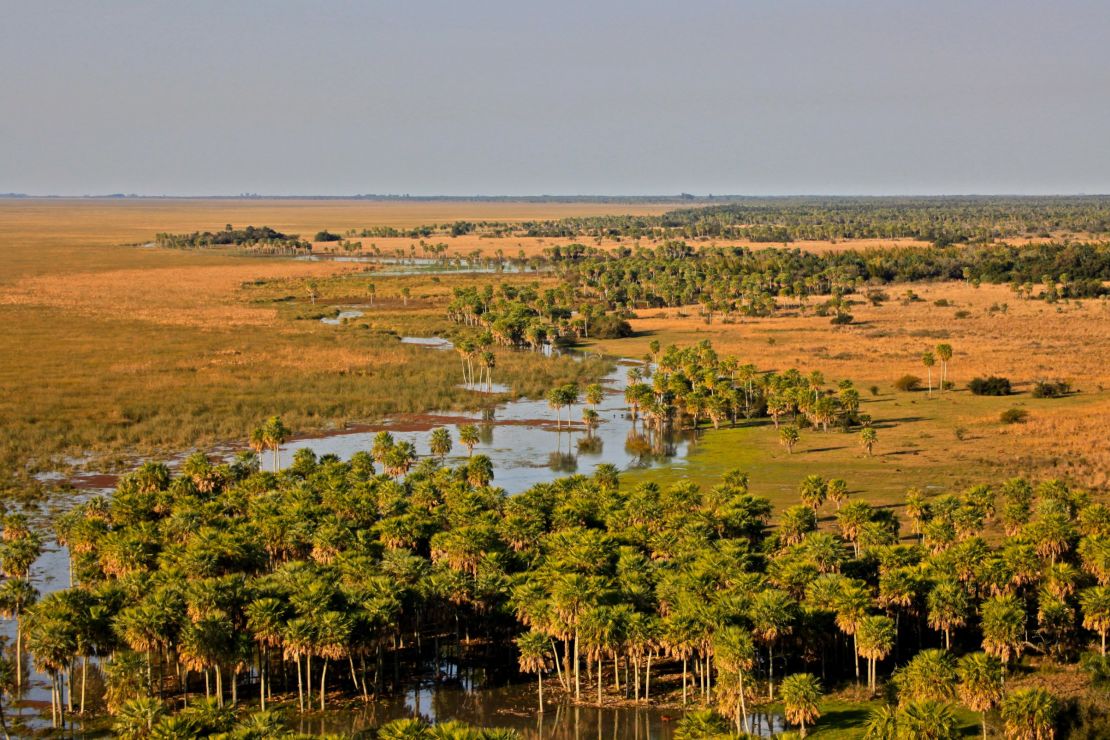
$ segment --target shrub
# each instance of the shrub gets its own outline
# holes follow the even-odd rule
[[[877,385],[872,385],[868,388],[872,396],[877,396],[879,393],[879,386]]]
[[[1065,381],[1050,382],[1046,381],[1037,381],[1032,392],[1033,398],[1057,398],[1065,396],[1071,392],[1071,388],[1069,383]]]
[[[967,310],[960,310],[954,313],[955,318],[960,319],[965,319],[971,317],[971,312]]]
[[[919,376],[908,374],[902,376],[895,381],[894,386],[898,391],[915,391],[920,390],[922,384],[922,380]]]
[[[314,236],[313,241],[322,242],[332,242],[339,241],[343,238],[341,236],[325,230],[317,232]]]
[[[971,392],[975,395],[984,396],[1003,396],[1010,395],[1012,391],[1011,384],[1008,378],[996,376],[984,377],[975,378],[969,382],[968,387]]]
[[[1016,424],[1023,423],[1028,420],[1029,415],[1028,411],[1018,408],[1010,408],[1000,414],[1000,421],[1004,424]]]
[[[954,431],[955,436],[957,440],[962,441],[966,438],[967,434],[967,429],[963,426],[957,426]]]
[[[835,317],[830,320],[830,323],[834,325],[846,325],[853,322],[854,318],[850,313],[838,313]]]
[[[948,307],[952,304],[946,299],[942,298],[934,301],[934,306],[939,307]]]

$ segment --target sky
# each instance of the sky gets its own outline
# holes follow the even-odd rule
[[[0,192],[78,195],[123,192],[149,195],[266,194],[782,194],[1110,193],[1110,1],[871,0],[476,1],[319,2],[275,0],[206,2],[0,0]]]

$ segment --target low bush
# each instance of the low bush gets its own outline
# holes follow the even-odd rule
[[[839,313],[829,321],[834,325],[845,325],[853,323],[854,317],[848,313]]]
[[[919,376],[908,374],[900,377],[894,383],[894,387],[900,391],[919,391],[922,385],[922,380]]]
[[[1017,424],[1027,422],[1029,415],[1028,411],[1018,408],[1010,408],[1000,414],[1000,421],[1004,424]]]
[[[1011,383],[1007,378],[995,376],[973,378],[969,383],[968,388],[974,395],[985,396],[1003,396],[1010,395],[1012,391]]]
[[[1065,381],[1050,382],[1046,381],[1037,381],[1032,392],[1033,398],[1057,398],[1065,396],[1071,392],[1071,388],[1069,383]]]

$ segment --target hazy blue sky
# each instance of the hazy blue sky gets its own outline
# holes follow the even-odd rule
[[[515,0],[511,2],[227,2],[61,2],[0,0],[0,192],[185,194],[294,193],[522,194],[527,193],[793,193],[1110,192],[1110,1],[957,0],[587,2]]]

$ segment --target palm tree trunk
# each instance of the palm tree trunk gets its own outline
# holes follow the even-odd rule
[[[538,682],[538,713],[542,714],[544,712],[543,691],[542,669],[537,672]]]
[[[329,660],[325,657],[322,670],[320,684],[320,707],[321,711],[325,711],[325,698],[326,676]]]
[[[650,686],[651,664],[653,653],[653,651],[647,655],[645,675],[645,680],[644,695],[645,701],[650,701]]]
[[[298,698],[299,711],[304,712],[303,684],[301,659],[299,655],[295,655],[295,660],[297,668]]]
[[[597,706],[601,708],[602,702],[602,684],[603,662],[603,658],[599,652],[598,661],[597,686]]]
[[[580,682],[579,659],[579,641],[578,630],[576,626],[574,637],[573,657],[574,669],[575,699],[576,701],[580,700]]]
[[[773,663],[773,642],[770,642],[768,646],[769,652],[768,674],[769,680],[769,701],[773,701],[774,694]],[[858,670],[858,663],[857,665],[857,672]]]
[[[222,671],[218,661],[215,665],[216,685],[217,705],[221,707],[223,706],[223,692]]]
[[[80,699],[80,713],[84,716],[85,710],[86,692],[88,657],[87,655],[82,658],[81,692]]]
[[[687,705],[687,661],[686,657],[683,657],[682,666],[682,678],[683,700],[683,705]]]
[[[564,648],[562,662],[560,659],[559,653],[554,639],[550,639],[553,654],[555,657],[555,664],[558,678],[565,691],[569,689],[564,676],[560,663],[566,661],[566,649],[564,644]]]
[[[740,706],[743,717],[743,732],[750,734],[749,722],[746,709],[746,703],[743,678],[743,671],[738,669],[738,673],[740,700]]]

